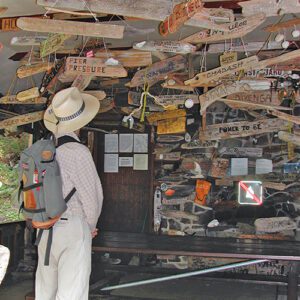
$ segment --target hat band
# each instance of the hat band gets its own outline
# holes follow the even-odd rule
[[[60,117],[56,116],[56,118],[59,122],[64,121],[69,121],[74,119],[78,117],[84,110],[85,106],[85,102],[84,101],[81,107],[78,111],[73,114],[69,116],[64,117]]]

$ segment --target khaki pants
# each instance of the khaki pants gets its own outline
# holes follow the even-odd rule
[[[44,260],[48,236],[48,231],[44,231],[38,247],[38,267],[36,273],[35,300],[88,300],[89,284],[89,280],[91,269],[91,233],[86,221],[80,217],[76,216],[62,216],[68,220],[60,220],[53,226],[53,238],[50,255],[50,262],[49,266],[44,266]]]

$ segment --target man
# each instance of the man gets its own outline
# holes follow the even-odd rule
[[[59,165],[62,179],[64,198],[75,187],[76,191],[67,204],[67,209],[53,227],[53,239],[51,247],[49,266],[44,265],[44,260],[49,232],[44,232],[38,247],[38,266],[36,274],[36,300],[88,300],[89,280],[91,269],[91,241],[97,234],[96,224],[102,209],[103,195],[102,187],[91,155],[87,147],[77,142],[71,142],[62,145],[56,149],[56,158]],[[87,94],[80,93],[77,88],[72,87],[58,92],[54,97],[52,103],[45,112],[44,119],[45,126],[54,133],[57,138],[67,135],[79,141],[77,134],[81,128],[91,121],[99,110],[99,103],[98,99]]]

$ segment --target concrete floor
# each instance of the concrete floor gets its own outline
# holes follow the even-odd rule
[[[132,288],[119,289],[111,292],[111,295],[122,297],[136,297],[145,299],[176,300],[242,300],[284,300],[288,298],[284,295],[286,292],[284,287],[279,287],[275,285],[260,285],[253,283],[230,282],[200,278],[191,278],[187,279],[183,279]],[[0,300],[24,300],[27,293],[33,290],[33,283],[30,279],[13,284],[0,287]],[[150,275],[142,274],[136,274],[123,277],[121,282],[125,282],[146,279]]]

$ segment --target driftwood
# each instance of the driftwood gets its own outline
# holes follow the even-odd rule
[[[177,110],[173,110],[161,112],[151,113],[151,114],[147,116],[147,119],[150,124],[152,124],[160,120],[171,119],[182,117],[185,117],[186,115],[186,111],[183,109],[179,109]]]
[[[42,120],[44,113],[44,111],[37,111],[39,112],[35,112],[17,116],[7,119],[0,121],[0,129],[6,129],[4,128],[19,126],[31,123]]]
[[[199,136],[201,140],[214,140],[234,138],[239,137],[243,137],[255,135],[263,133],[274,132],[286,129],[288,126],[288,122],[283,120],[277,119],[265,119],[262,120],[251,122],[244,121],[211,125],[207,126],[205,130],[201,130]]]
[[[22,17],[17,19],[17,26],[21,29],[34,32],[38,29],[39,32],[56,33],[71,35],[77,35],[99,37],[103,37],[117,39],[123,39],[124,26],[98,23],[77,22],[73,21],[66,21],[46,19],[42,19],[26,17]]]
[[[277,110],[271,110],[270,113],[271,114],[274,116],[275,116],[280,119],[288,121],[293,123],[296,124],[300,125],[300,117],[292,115],[286,114],[288,113],[281,112]]]
[[[223,102],[231,107],[231,108],[245,110],[257,110],[266,109],[271,111],[271,114],[278,112],[279,113],[281,113],[276,110],[287,110],[288,112],[292,108],[279,106],[268,104],[263,104],[259,103],[242,101],[234,99],[219,99],[217,100]],[[284,116],[280,118],[286,120],[288,119],[284,118],[286,114],[284,114]]]
[[[40,63],[29,65],[25,65],[21,66],[18,68],[16,73],[18,78],[23,78],[48,71],[54,66],[54,64],[49,62],[44,62],[46,63]]]
[[[300,18],[296,18],[283,22],[281,22],[277,24],[270,25],[262,29],[265,31],[270,32],[275,32],[288,28],[298,25],[300,25]]]
[[[13,37],[10,42],[11,45],[16,46],[39,46],[41,42],[45,41],[47,38],[47,36],[24,36],[20,37]]]
[[[42,58],[56,51],[63,45],[65,41],[71,37],[70,35],[62,34],[51,34],[46,40],[41,42],[40,47],[40,57]]]
[[[21,101],[17,100],[17,99],[16,95],[11,95],[9,96],[4,96],[0,98],[0,104],[44,104],[47,102],[47,98],[40,97],[36,98],[32,98],[25,101]]]
[[[104,100],[106,96],[106,93],[104,91],[92,90],[90,91],[84,91],[85,94],[87,94],[91,95],[95,97],[100,101]]]
[[[299,146],[300,146],[300,136],[298,135],[292,134],[285,131],[279,131],[278,134],[278,138],[283,141],[294,144],[294,145]]]
[[[161,84],[162,87],[168,89],[182,90],[183,91],[192,92],[194,91],[194,87],[190,86],[182,85],[174,84],[176,85],[169,85],[165,82]]]
[[[84,91],[87,88],[91,81],[93,77],[93,76],[88,75],[84,75],[80,74],[82,75],[77,75],[74,80],[72,84],[72,87],[77,87],[80,91]]]
[[[218,150],[219,155],[227,155],[237,157],[262,157],[263,151],[263,149],[262,148],[246,147],[223,147],[219,149]]]
[[[23,102],[21,101],[26,101],[30,99],[38,98],[39,96],[39,89],[37,87],[33,87],[33,88],[28,89],[17,93],[16,97],[18,101]]]
[[[230,39],[239,38],[244,36],[248,33],[252,31],[257,27],[264,22],[266,18],[264,14],[257,14],[246,18],[235,21],[229,24],[226,24],[227,28],[227,31],[223,31],[211,29],[198,32],[187,37],[182,40],[182,42],[186,42],[194,44],[203,43],[208,43]]]
[[[167,119],[161,120],[157,122],[157,134],[171,134],[184,133],[186,130],[186,117],[175,117],[177,118]]]
[[[140,70],[136,72],[130,83],[126,84],[126,86],[133,87],[144,85],[146,83],[151,86],[159,81],[164,79],[167,74],[173,72],[183,69],[186,65],[186,60],[182,55],[177,55],[170,58],[153,64],[147,68]]]

